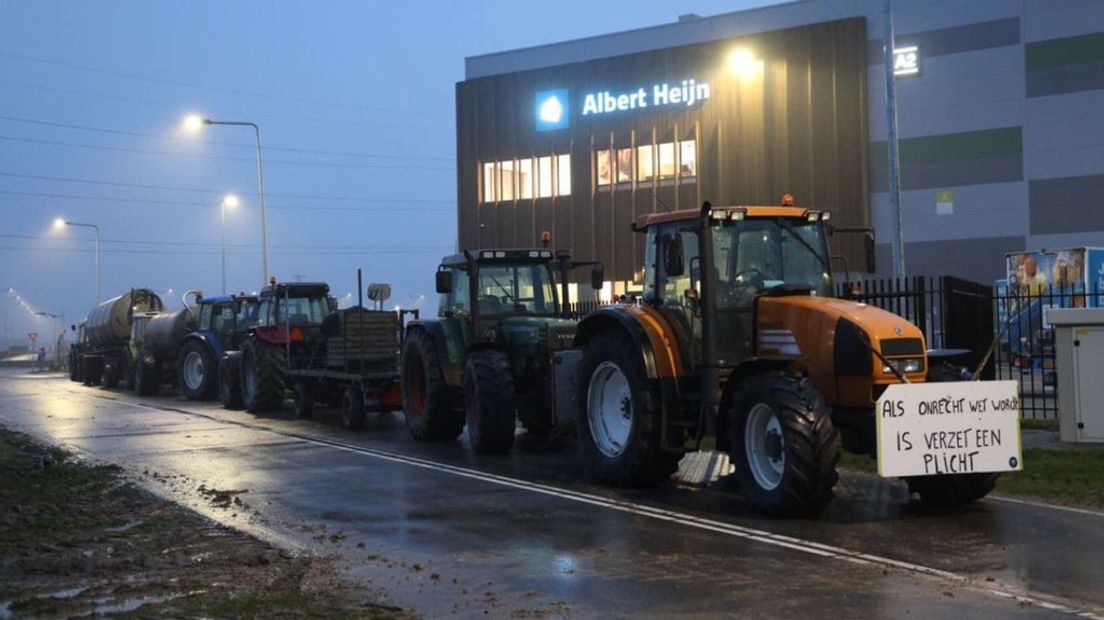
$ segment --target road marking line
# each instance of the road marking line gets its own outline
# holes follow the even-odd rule
[[[998,494],[995,495],[991,494],[984,499],[1000,502],[1023,505],[1040,508],[1050,509],[1097,517],[1104,517],[1104,512],[1088,509],[1061,505],[1044,502],[1014,498]]]
[[[297,433],[219,417],[203,413],[95,395],[88,396],[154,411],[170,411],[296,439],[308,443],[394,462],[527,491],[723,534],[807,554],[863,565],[879,565],[956,583],[968,589],[1068,615],[1096,620],[1104,620],[1104,616],[1090,610],[1050,601],[1007,584],[983,585],[975,582],[975,578],[945,570],[794,537],[651,506],[518,479],[398,453],[345,443],[335,440],[317,438]]]

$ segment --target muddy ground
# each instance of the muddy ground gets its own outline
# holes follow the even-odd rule
[[[173,503],[159,499],[125,479],[119,467],[85,464],[60,449],[44,446],[23,436],[0,429],[0,617],[69,617],[108,615],[128,617],[406,618],[404,611],[376,604],[339,577],[330,559],[295,555],[215,523]],[[232,490],[210,490],[212,502],[240,503],[240,494]]]

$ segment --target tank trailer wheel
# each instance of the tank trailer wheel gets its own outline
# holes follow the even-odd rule
[[[243,405],[241,378],[241,354],[236,352],[224,356],[219,363],[219,398],[224,408],[229,409],[241,409]]]
[[[306,379],[300,379],[295,382],[294,397],[294,406],[295,416],[298,420],[312,417],[315,397],[314,392],[314,384],[310,381]]]
[[[100,382],[102,371],[102,360],[94,356],[83,357],[82,364],[83,370],[82,374],[83,380],[83,384],[90,387],[98,385]]]
[[[112,389],[116,389],[121,381],[122,369],[114,363],[104,365],[105,367],[103,382],[105,388]]]
[[[179,373],[182,391],[185,397],[190,400],[207,400],[215,396],[217,388],[217,364],[206,344],[190,338],[182,347],[180,355],[181,360]]]
[[[495,453],[508,451],[513,447],[516,425],[512,372],[506,354],[498,350],[480,350],[469,353],[463,377],[463,383],[466,423],[470,442],[474,450],[481,453]]]
[[[243,405],[250,413],[261,413],[279,409],[283,401],[284,391],[284,382],[283,373],[285,353],[282,348],[257,341],[247,341],[242,348],[242,387]]]
[[[74,382],[80,382],[82,379],[81,374],[80,357],[70,355],[68,359],[68,371],[70,380]]]
[[[950,507],[966,504],[977,500],[985,496],[995,488],[999,473],[971,473],[966,474],[908,477],[904,478],[911,493],[917,493],[923,503],[941,507]],[[932,366],[927,377],[927,382],[942,382],[970,380],[971,374],[967,368],[947,363]]]
[[[738,384],[728,411],[732,462],[736,464],[740,490],[748,500],[765,514],[782,517],[817,516],[833,497],[833,488],[839,478],[836,469],[841,447],[839,433],[832,425],[830,413],[821,396],[808,379],[780,372],[748,376]]]
[[[464,429],[465,419],[457,410],[454,390],[446,384],[431,337],[424,332],[416,330],[408,335],[404,344],[401,361],[402,375],[403,410],[405,422],[412,438],[423,441],[450,441],[456,439]]]
[[[621,485],[646,485],[667,480],[677,469],[680,454],[664,452],[661,448],[659,398],[654,388],[648,384],[639,352],[631,342],[617,334],[599,334],[587,345],[579,365],[579,392],[577,396],[577,425],[584,471],[586,478],[600,482]]]
[[[359,429],[364,427],[366,419],[363,390],[356,386],[349,386],[344,392],[342,400],[341,415],[343,426],[348,429]]]
[[[159,391],[161,379],[158,365],[154,356],[147,351],[143,350],[138,356],[136,361],[135,378],[135,390],[138,395],[145,396],[149,396],[156,395]]]

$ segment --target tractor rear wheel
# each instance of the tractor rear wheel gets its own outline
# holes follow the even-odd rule
[[[314,384],[310,380],[304,379],[300,379],[295,382],[294,399],[294,405],[295,417],[299,419],[305,419],[312,417],[315,397],[314,392]]]
[[[661,447],[659,397],[655,389],[648,384],[640,354],[636,346],[626,338],[614,333],[598,334],[586,347],[578,368],[577,425],[584,472],[588,479],[616,485],[637,485],[652,484],[666,480],[677,470],[679,454],[664,452]]]
[[[217,364],[211,352],[206,344],[196,339],[188,339],[181,348],[180,357],[181,361],[179,373],[182,391],[185,397],[190,400],[209,400],[215,395],[217,388]]]
[[[471,445],[476,452],[487,453],[507,452],[513,445],[516,427],[512,373],[506,353],[498,350],[480,350],[469,353],[463,379],[466,424]]]
[[[241,378],[241,352],[232,352],[223,356],[219,363],[219,398],[224,408],[229,409],[241,409],[243,405]]]
[[[363,390],[356,386],[350,386],[345,389],[342,399],[341,415],[343,426],[348,429],[359,429],[364,427],[366,418]]]
[[[813,516],[819,514],[833,497],[833,488],[839,478],[836,469],[841,447],[839,434],[832,424],[829,410],[809,379],[781,372],[748,376],[737,385],[728,412],[731,457],[736,466],[741,491],[748,500],[766,514],[779,517]]]
[[[136,361],[135,378],[135,390],[138,395],[143,396],[149,396],[156,395],[159,391],[161,380],[160,369],[153,355],[147,351],[143,350],[139,354]]]
[[[465,416],[457,410],[455,391],[446,384],[432,338],[422,330],[416,330],[409,333],[404,344],[402,356],[402,385],[404,418],[412,438],[424,441],[448,441],[456,439],[464,429]]]
[[[97,356],[86,356],[81,359],[83,385],[91,387],[99,385],[102,372],[102,359]]]
[[[994,490],[999,473],[969,473],[945,475],[908,477],[904,478],[911,493],[917,493],[925,504],[943,507],[958,506],[978,500]],[[927,382],[969,381],[972,375],[968,369],[948,363],[931,366],[927,376]]]
[[[281,348],[256,340],[248,340],[242,347],[242,394],[244,407],[251,413],[261,413],[279,409],[283,402],[284,384],[285,351]]]

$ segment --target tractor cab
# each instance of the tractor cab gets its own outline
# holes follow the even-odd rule
[[[330,296],[328,284],[303,282],[276,283],[274,278],[272,283],[261,291],[257,298],[256,318],[252,330],[259,339],[268,343],[292,347],[321,340],[320,328],[325,317],[336,309],[336,300]]]
[[[225,351],[238,350],[244,333],[256,323],[260,299],[256,296],[244,295],[224,295],[215,297],[201,297],[196,302],[198,313],[195,333],[205,335],[213,343],[218,343],[219,350],[215,351],[216,359]]]

